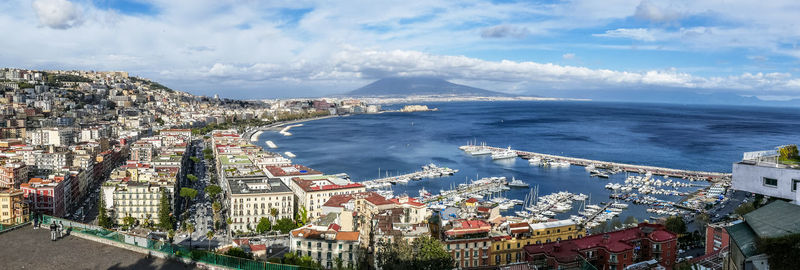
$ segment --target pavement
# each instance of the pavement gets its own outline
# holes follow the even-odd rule
[[[185,269],[198,269],[191,265],[186,265],[180,262],[149,257],[144,254],[68,235],[56,241],[50,241],[50,230],[42,228],[34,230],[32,226],[27,226],[22,228],[0,234],[0,243],[6,243],[4,250],[0,254],[0,262],[2,262],[2,269],[155,269],[162,270]]]
[[[196,150],[193,154],[201,160],[195,167],[194,175],[199,179],[190,187],[199,191],[196,199],[192,202],[190,207],[194,207],[194,214],[189,216],[188,222],[194,225],[195,229],[191,237],[191,244],[193,248],[202,249],[214,248],[225,244],[224,239],[226,234],[222,231],[215,231],[215,235],[212,239],[208,239],[206,235],[208,231],[213,230],[213,211],[210,198],[206,197],[205,191],[205,187],[210,184],[210,180],[207,174],[206,162],[203,157],[203,149],[204,144],[200,142],[195,142]],[[184,233],[179,233],[174,239],[173,243],[189,246],[190,241],[188,237],[184,237]]]

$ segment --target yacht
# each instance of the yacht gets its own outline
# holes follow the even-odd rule
[[[492,151],[488,148],[480,147],[475,149],[471,151],[468,151],[468,153],[474,156],[483,155],[487,155],[492,154]]]
[[[504,159],[515,158],[518,156],[517,152],[510,149],[510,147],[506,150],[505,150],[497,152],[493,152],[492,155],[492,159],[495,160]]]
[[[515,187],[529,187],[529,184],[522,181],[523,180],[518,180],[513,177],[512,176],[512,180],[508,185],[508,186]]]
[[[428,192],[424,187],[420,189],[419,192],[420,197],[428,197],[432,195],[430,192]]]

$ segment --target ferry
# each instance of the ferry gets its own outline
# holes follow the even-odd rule
[[[506,150],[500,151],[492,153],[492,159],[495,160],[505,159],[514,158],[518,157],[518,156],[517,152],[510,149],[510,147]]]
[[[513,177],[512,176],[512,180],[508,185],[508,186],[513,187],[529,187],[529,184],[522,181],[523,180],[518,180]]]

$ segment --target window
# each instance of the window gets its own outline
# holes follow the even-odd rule
[[[792,179],[792,187],[791,191],[794,192],[797,190],[798,186],[800,186],[800,179]]]
[[[501,259],[500,260],[500,255],[496,255],[495,260],[495,262],[499,263]]]
[[[763,180],[763,184],[764,186],[773,187],[777,187],[778,183],[778,180],[774,178],[770,178],[764,177]]]

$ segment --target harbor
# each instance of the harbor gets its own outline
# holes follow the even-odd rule
[[[390,176],[385,172],[387,175],[381,178],[359,182],[364,185],[369,189],[377,189],[387,187],[393,184],[405,184],[411,181],[444,176],[449,176],[455,174],[459,170],[445,167],[441,167],[432,163],[427,165],[422,166],[422,170],[406,174]],[[379,170],[379,176],[381,174]]]
[[[509,150],[515,152],[517,156],[527,160],[539,160],[564,166],[564,163],[598,169],[602,169],[613,172],[630,172],[642,174],[651,173],[649,174],[692,180],[706,180],[711,182],[728,181],[731,179],[731,173],[725,173],[685,170],[652,166],[628,164],[579,158],[554,155],[518,150],[514,150],[510,148],[502,148],[483,145],[467,145],[459,147],[463,150],[465,149],[482,153],[507,153]]]

